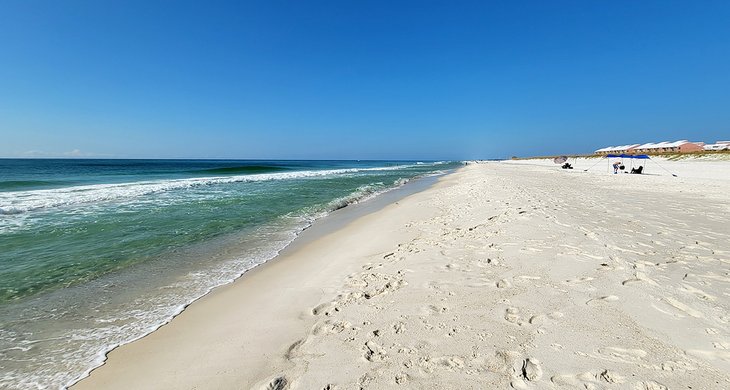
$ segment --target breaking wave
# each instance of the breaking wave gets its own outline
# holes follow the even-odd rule
[[[54,189],[7,192],[0,193],[0,215],[9,215],[20,214],[35,210],[129,199],[157,193],[229,183],[300,179],[322,177],[372,171],[396,170],[410,167],[413,165],[400,165],[389,167],[338,169],[284,172],[212,177],[207,177],[138,182],[115,184],[105,184],[78,186]]]

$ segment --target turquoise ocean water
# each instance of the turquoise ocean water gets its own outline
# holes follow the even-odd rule
[[[102,362],[106,351],[143,336],[170,320],[188,304],[221,284],[228,283],[255,266],[272,258],[314,220],[334,210],[395,188],[414,178],[441,173],[461,165],[455,162],[307,161],[93,160],[0,160],[0,389],[63,389]]]

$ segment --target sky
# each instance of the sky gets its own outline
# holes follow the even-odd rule
[[[466,159],[584,153],[609,145],[684,139],[709,142],[730,139],[730,1],[292,1],[155,1],[5,0],[0,3],[0,157],[214,158],[333,159]]]

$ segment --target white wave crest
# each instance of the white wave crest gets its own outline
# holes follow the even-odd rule
[[[186,189],[218,184],[242,182],[254,182],[330,176],[361,172],[395,170],[413,167],[413,165],[398,165],[400,166],[365,168],[357,168],[326,170],[315,170],[231,176],[225,176],[149,181],[113,184],[103,184],[69,187],[65,188],[11,192],[0,192],[0,215],[11,215],[20,214],[34,210],[120,200],[130,199],[146,195],[175,190]]]

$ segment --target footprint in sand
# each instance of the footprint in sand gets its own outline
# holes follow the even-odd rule
[[[698,369],[698,367],[691,363],[684,361],[668,361],[663,363],[662,363],[660,368],[665,371],[693,371]]]
[[[535,382],[540,380],[543,375],[543,372],[540,361],[532,357],[524,358],[525,356],[516,351],[502,350],[497,350],[493,357],[489,358],[485,361],[486,369],[491,372],[511,376],[512,380],[510,384],[514,389],[528,389],[528,382]]]
[[[510,307],[506,309],[504,319],[509,322],[512,323],[519,325],[521,325],[524,323],[521,320],[519,313],[519,309],[512,307]]]
[[[519,367],[515,370],[516,378],[513,379],[510,384],[513,388],[520,390],[528,388],[528,382],[535,382],[540,380],[543,374],[540,361],[533,358],[527,358],[521,362],[521,367]]]
[[[396,334],[400,334],[404,333],[406,328],[406,324],[403,322],[399,321],[393,324],[392,323],[393,332]]]
[[[532,358],[528,358],[523,361],[521,375],[525,380],[530,381],[537,381],[542,377],[543,373],[540,361],[536,359]]]
[[[594,298],[587,301],[585,305],[592,305],[605,303],[610,302],[618,301],[620,297],[613,295],[609,295],[607,296],[603,296],[598,298]]]
[[[636,390],[668,390],[668,387],[654,381],[641,381],[643,382],[638,382],[634,385],[633,389]]]
[[[403,278],[404,270],[400,270],[396,275],[383,274],[381,273],[367,272],[351,278],[347,281],[347,285],[361,291],[354,291],[340,294],[338,300],[344,304],[363,298],[368,299],[400,289],[408,284]]]
[[[364,348],[364,358],[371,362],[377,362],[386,360],[388,357],[387,351],[382,347],[374,341],[370,340],[370,341],[366,342]]]
[[[506,279],[501,279],[496,283],[496,287],[499,288],[508,288],[512,287],[512,285],[510,281]]]
[[[555,311],[557,312],[552,312],[548,314],[541,314],[535,315],[530,318],[528,322],[533,325],[539,325],[543,324],[548,320],[556,320],[561,318],[564,316],[563,313],[559,312]]]
[[[635,363],[640,361],[648,355],[646,351],[639,349],[627,349],[616,347],[607,347],[598,349],[598,353],[613,360],[622,362],[627,363]]]
[[[379,287],[375,288],[369,290],[364,292],[363,295],[366,299],[371,299],[377,296],[391,292],[395,291],[409,284],[404,280],[400,279],[398,280],[394,280],[386,282],[385,284]]]
[[[361,279],[359,275],[350,275],[346,280],[346,281],[345,285],[350,288],[353,289],[362,289],[368,286],[367,282]]]
[[[655,286],[659,286],[659,284],[653,280],[647,277],[644,273],[640,272],[636,272],[633,278],[628,279],[623,281],[621,285],[628,285],[634,283],[646,283]]]
[[[344,331],[353,327],[351,323],[347,321],[338,320],[338,321],[327,320],[326,322],[316,324],[313,328],[311,332],[315,335],[330,334],[340,333]]]
[[[448,311],[448,307],[444,306],[428,305],[421,309],[421,313],[428,315],[433,315],[446,313]]]
[[[293,343],[287,350],[285,354],[285,358],[288,360],[292,360],[296,358],[300,355],[300,350],[307,340],[306,339],[302,339]]]
[[[319,305],[312,309],[312,314],[316,316],[321,315],[331,316],[334,312],[339,311],[336,306],[334,302],[326,302]]]
[[[285,390],[289,388],[289,383],[288,379],[284,376],[280,376],[275,378],[262,389],[263,390]]]
[[[588,282],[594,280],[594,278],[590,277],[579,277],[581,278],[569,279],[571,280],[566,280],[566,283],[571,284],[578,284]]]
[[[722,360],[730,363],[730,352],[725,349],[718,349],[718,343],[713,343],[714,350],[708,350],[690,349],[686,350],[687,354],[699,357],[703,359],[712,360]]]
[[[700,299],[706,301],[715,301],[716,297],[709,294],[699,289],[689,285],[690,284],[683,283],[681,288],[679,289],[681,290],[695,295]]]
[[[457,356],[447,356],[436,359],[436,363],[439,367],[447,369],[453,371],[461,370],[465,367],[465,363],[463,359]]]
[[[589,371],[577,374],[562,374],[551,377],[551,382],[560,387],[566,387],[568,386],[578,388],[593,389],[602,388],[601,384],[620,384],[625,382],[625,378],[615,372],[605,369],[607,370],[595,371]]]
[[[374,376],[368,373],[366,373],[358,379],[359,388],[362,389],[368,388],[369,384],[376,379]]]
[[[394,378],[395,383],[401,385],[401,384],[405,384],[410,378],[408,374],[402,372],[397,374],[396,374]]]
[[[493,357],[487,359],[485,363],[487,370],[499,374],[516,374],[517,369],[516,365],[518,361],[521,362],[521,355],[518,351],[499,350],[495,352]]]
[[[692,317],[698,318],[702,318],[704,317],[702,313],[675,299],[670,297],[665,297],[664,299],[668,304],[686,314]]]

